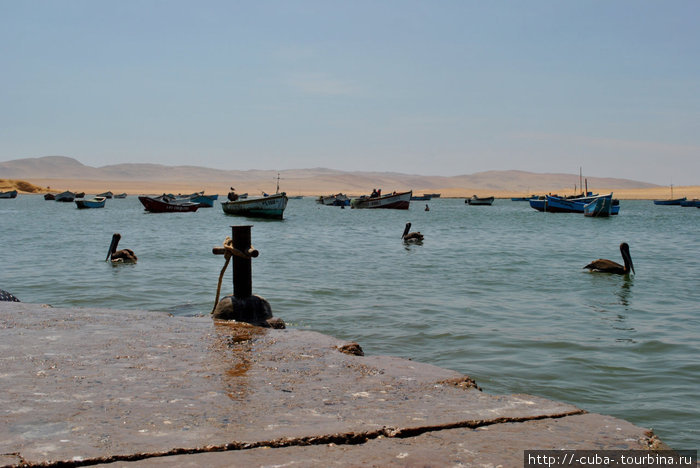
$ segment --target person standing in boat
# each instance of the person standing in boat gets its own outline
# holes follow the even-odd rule
[[[227,197],[229,201],[235,201],[239,198],[238,194],[235,193],[235,189],[232,187],[230,187],[230,192],[229,192]]]

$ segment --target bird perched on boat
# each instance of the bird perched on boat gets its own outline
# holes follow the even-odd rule
[[[629,245],[624,242],[620,244],[621,254],[624,262],[624,266],[607,259],[597,259],[583,267],[595,272],[601,272],[624,275],[629,273],[630,271],[635,272],[629,250]]]
[[[405,227],[404,231],[402,235],[402,239],[407,243],[411,242],[416,243],[423,241],[424,237],[420,232],[409,232],[412,223],[408,222]]]
[[[120,233],[115,233],[113,236],[107,257],[105,261],[109,260],[113,263],[137,263],[137,257],[132,250],[128,249],[116,250],[121,237]]]

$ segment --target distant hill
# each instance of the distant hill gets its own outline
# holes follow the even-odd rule
[[[148,182],[176,184],[217,186],[227,188],[231,185],[239,187],[263,187],[272,192],[279,171],[282,189],[290,193],[308,192],[311,186],[318,193],[336,193],[341,191],[355,194],[368,193],[373,187],[382,188],[386,191],[412,189],[417,192],[444,191],[466,191],[523,193],[557,190],[572,190],[579,180],[578,174],[535,173],[522,171],[490,171],[454,176],[428,176],[383,172],[342,171],[324,168],[299,169],[278,171],[266,170],[228,171],[195,166],[173,166],[133,163],[93,167],[87,166],[72,158],[63,156],[36,157],[0,162],[0,177],[8,179],[43,180],[68,179],[72,180]],[[596,189],[641,189],[658,187],[658,185],[628,179],[587,177],[588,185]]]

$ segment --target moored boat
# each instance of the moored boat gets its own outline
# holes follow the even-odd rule
[[[681,206],[684,207],[700,207],[700,199],[693,199],[691,200],[686,200],[681,202]]]
[[[218,198],[218,194],[212,195],[205,195],[201,193],[189,198],[189,200],[195,203],[199,203],[203,207],[213,207],[214,203]]]
[[[123,193],[119,194],[115,194],[113,197],[113,198],[118,199],[123,199],[127,197],[127,193]]]
[[[390,209],[409,209],[412,191],[395,193],[384,195],[378,194],[378,196],[364,196],[357,198],[351,200],[351,208],[364,209],[373,209],[377,208]]]
[[[59,194],[55,195],[55,201],[60,202],[73,202],[75,199],[75,192],[66,191]]]
[[[113,194],[111,191],[107,191],[96,195],[98,197],[105,197],[105,198],[109,199],[113,198]]]
[[[654,205],[680,205],[687,200],[686,196],[681,198],[673,199],[657,200],[653,200]]]
[[[17,190],[12,190],[10,191],[6,191],[0,192],[0,198],[5,199],[17,198],[18,192]]]
[[[222,208],[225,214],[250,217],[254,217],[278,219],[283,219],[283,214],[287,204],[288,198],[285,192],[275,194],[262,197],[254,197],[239,198],[233,200],[222,202]]]
[[[173,212],[195,212],[200,206],[200,204],[192,202],[188,200],[184,201],[178,201],[166,196],[155,197],[143,196],[138,196],[139,200],[147,211],[156,213]]]
[[[427,194],[423,194],[422,196],[411,196],[411,201],[427,201],[431,200],[432,197],[431,196]]]
[[[539,211],[555,213],[584,213],[584,206],[600,196],[590,197],[585,197],[573,199],[569,199],[547,195],[543,199],[531,200],[529,202],[531,207]],[[620,209],[619,200],[613,199],[611,202],[611,215],[617,215]]]
[[[78,209],[99,208],[103,208],[105,205],[106,197],[96,197],[91,199],[83,199],[75,200]]]
[[[332,195],[328,196],[321,196],[317,199],[317,203],[321,204],[325,206],[349,206],[350,200],[346,195],[342,193]]]
[[[495,197],[491,196],[492,197],[478,197],[477,195],[473,195],[472,197],[464,201],[470,205],[476,205],[489,206],[493,204]]]
[[[47,200],[55,200],[55,194],[50,193],[46,193],[44,196],[44,199]]]

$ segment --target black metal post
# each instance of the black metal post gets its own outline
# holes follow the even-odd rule
[[[237,256],[233,256],[233,281],[234,297],[241,299],[249,298],[252,294],[252,264],[250,258],[244,258]],[[242,252],[248,252],[251,248],[251,225],[245,225],[241,226],[231,226],[232,232],[233,247]]]

